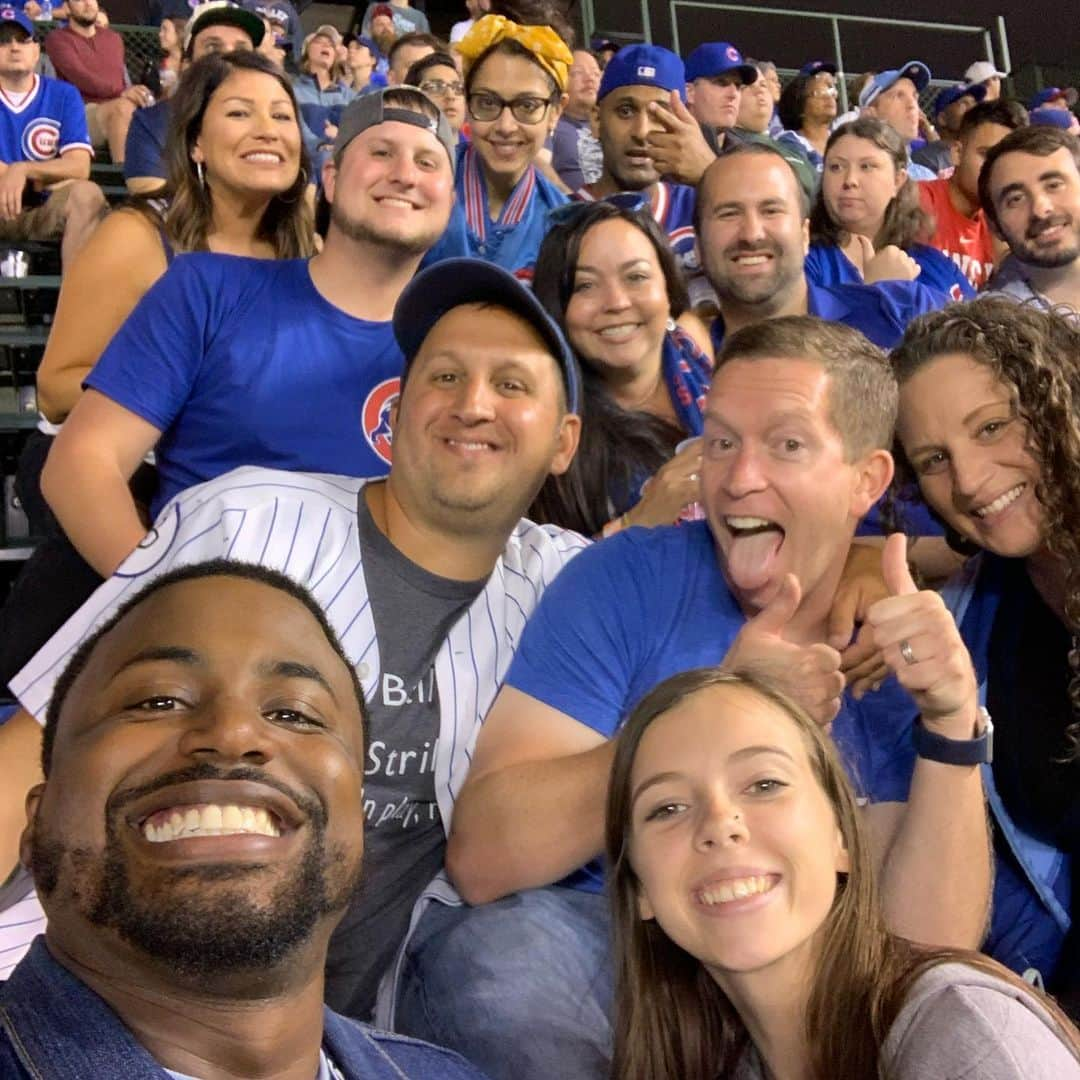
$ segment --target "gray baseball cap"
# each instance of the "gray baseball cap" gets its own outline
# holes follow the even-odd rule
[[[367,93],[355,99],[344,108],[338,128],[338,133],[334,143],[333,156],[335,163],[339,163],[343,152],[351,141],[369,128],[390,121],[408,123],[428,130],[438,138],[448,153],[452,171],[455,169],[458,138],[451,128],[446,118],[430,98],[417,88],[405,86],[394,86]],[[398,94],[402,92],[416,96],[418,107],[422,101],[432,105],[438,113],[438,121],[417,109],[385,104],[385,98],[388,93]]]

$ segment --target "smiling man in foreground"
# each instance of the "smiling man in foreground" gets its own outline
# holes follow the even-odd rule
[[[213,561],[163,575],[135,597],[73,655],[51,701],[43,742],[44,783],[31,790],[21,857],[32,870],[49,922],[45,932],[0,990],[0,1076],[70,1079],[92,1076],[218,1078],[268,1076],[289,1080],[400,1077],[475,1078],[479,1075],[455,1056],[413,1041],[378,1033],[323,1008],[323,969],[330,936],[358,884],[363,846],[362,776],[364,708],[359,684],[321,610],[303,588],[275,571]]]

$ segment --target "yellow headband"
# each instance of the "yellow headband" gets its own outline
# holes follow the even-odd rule
[[[573,61],[572,53],[561,37],[549,26],[521,25],[502,16],[489,14],[476,21],[466,35],[456,46],[468,68],[489,48],[504,40],[513,40],[521,44],[531,53],[538,64],[554,79],[559,90],[564,92],[568,84],[569,69]]]

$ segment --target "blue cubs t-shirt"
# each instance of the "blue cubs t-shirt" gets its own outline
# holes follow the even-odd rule
[[[25,161],[40,162],[50,160],[72,149],[83,149],[92,154],[83,101],[74,86],[56,79],[34,75],[32,87],[25,98],[16,106],[6,94],[0,92],[0,161],[7,163]]]
[[[529,620],[507,675],[506,683],[611,738],[644,695],[666,678],[691,669],[720,664],[746,620],[724,578],[708,523],[694,522],[677,526],[628,530],[583,551],[555,578]],[[917,710],[912,700],[892,677],[879,690],[857,701],[847,694],[831,732],[858,793],[872,802],[906,801],[915,761],[911,733]],[[594,892],[603,889],[603,866],[596,860],[567,878],[565,884]]]
[[[350,316],[325,300],[311,281],[307,260],[266,260],[214,254],[179,255],[117,333],[84,383],[144,419],[163,433],[155,449],[161,485],[151,509],[154,515],[178,492],[243,465],[368,477],[385,476],[390,462],[389,412],[398,390],[403,361],[389,322],[371,322]]]
[[[935,248],[915,243],[905,252],[921,267],[917,282],[944,295],[944,301],[960,301],[975,298],[976,291],[954,262]],[[805,272],[808,280],[816,285],[862,284],[862,278],[855,266],[839,247],[831,244],[815,244],[810,246],[805,262]]]

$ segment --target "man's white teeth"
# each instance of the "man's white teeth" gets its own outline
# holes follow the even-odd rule
[[[756,876],[740,879],[736,879],[701,890],[698,895],[702,903],[709,906],[727,903],[750,896],[767,892],[774,886],[775,880],[769,876]]]
[[[408,209],[412,209],[413,205],[410,201],[392,197],[383,197],[380,201],[383,206],[394,206]]]
[[[468,450],[479,450],[492,449],[491,444],[484,442],[473,442],[455,439],[446,439],[452,445],[464,448]]]
[[[143,834],[148,841],[159,843],[193,837],[251,834],[277,837],[281,833],[275,821],[265,809],[232,805],[207,804],[174,811],[165,819],[159,814],[152,815],[143,825]]]
[[[765,263],[771,257],[764,254],[744,254],[736,257],[735,261],[740,264],[753,266]]]
[[[637,328],[637,323],[630,323],[604,328],[599,331],[600,336],[612,340],[621,340],[631,336]]]
[[[972,511],[975,517],[983,518],[997,514],[1003,510],[1018,498],[1026,484],[1020,483],[985,506]]]

